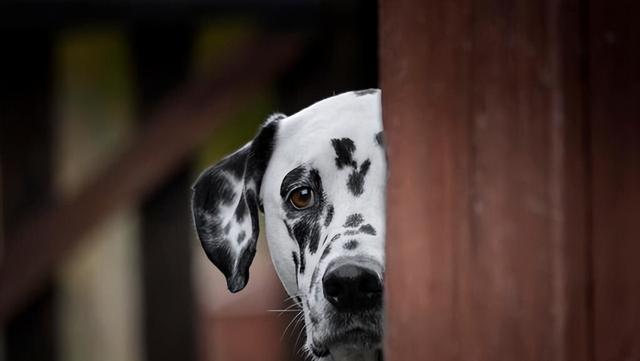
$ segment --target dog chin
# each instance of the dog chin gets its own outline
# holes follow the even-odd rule
[[[381,332],[371,329],[354,328],[344,331],[342,331],[329,335],[322,340],[314,340],[311,349],[312,353],[317,357],[326,357],[330,355],[333,360],[351,360],[355,356],[370,353],[375,353],[381,346]]]

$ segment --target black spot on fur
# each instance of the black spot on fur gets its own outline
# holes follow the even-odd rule
[[[384,138],[383,131],[379,131],[381,132],[376,133],[375,137],[375,141],[379,146],[384,147]]]
[[[241,223],[244,219],[244,218],[247,214],[247,209],[246,202],[244,194],[240,197],[235,213],[235,216],[238,223]]]
[[[299,262],[298,257],[296,253],[297,252],[292,252],[292,259],[294,263],[296,273],[298,272]]]
[[[292,257],[294,264],[296,276],[296,286],[298,286],[298,279],[297,275],[299,271],[299,262],[297,254],[294,252],[292,252]]]
[[[202,174],[193,188],[194,192],[193,197],[193,204],[194,210],[200,210],[210,212],[216,212],[221,204],[226,205],[231,205],[234,199],[236,194],[233,186],[223,171],[215,167],[209,169]]]
[[[355,235],[360,233],[360,231],[356,230],[348,230],[344,232],[344,235]]]
[[[333,218],[334,213],[334,209],[333,205],[329,204],[327,207],[327,213],[325,219],[324,226],[327,227],[329,226]]]
[[[340,236],[339,232],[338,234],[334,235],[331,240],[332,243],[335,239],[336,239],[340,237]],[[322,245],[326,244],[328,237],[328,233],[327,235],[323,241]]]
[[[334,235],[330,241],[330,243],[332,243],[336,240],[341,237],[341,235],[339,232],[338,234]]]
[[[338,169],[342,169],[345,166],[350,166],[356,169],[357,165],[353,157],[353,153],[356,148],[354,143],[351,139],[347,138],[342,138],[340,139],[332,139],[331,142],[336,154],[335,162]]]
[[[209,245],[211,254],[215,254],[217,258],[215,264],[229,281],[233,273],[233,263],[233,257],[230,248],[222,243],[217,243]],[[212,256],[209,256],[209,252],[207,255],[212,262],[213,262]]]
[[[288,234],[291,239],[295,239],[293,232],[290,225],[288,224],[286,220],[283,220],[283,222],[287,230]]]
[[[317,251],[319,243],[320,237],[320,227],[318,223],[314,223],[311,228],[311,232],[309,235],[309,249],[311,253],[312,254],[313,254]]]
[[[300,220],[293,225],[293,229],[294,239],[298,242],[299,248],[301,252],[305,249],[308,244],[309,238],[309,234],[310,236],[312,230],[313,224],[304,220]]]
[[[355,213],[348,216],[343,226],[344,227],[358,227],[364,220],[363,215],[359,213]]]
[[[227,280],[229,284],[229,288],[232,292],[236,292],[242,289],[246,284],[249,278],[249,267],[255,255],[256,251],[256,242],[247,242],[245,247],[240,251],[238,260],[237,265],[238,270],[247,270],[244,272],[240,272],[236,273],[232,276],[231,281]]]
[[[365,177],[368,172],[371,163],[369,159],[362,163],[359,170],[354,170],[349,176],[347,184],[349,190],[356,196],[358,196],[362,194],[364,190],[364,183]]]
[[[348,138],[342,138],[340,139],[332,139],[332,144],[337,156],[335,159],[337,168],[341,169],[346,166],[351,166],[353,170],[348,177],[347,186],[351,193],[357,196],[361,195],[364,191],[364,182],[372,161],[368,159],[361,164],[359,170],[356,162],[353,157],[353,152],[355,151],[356,147],[352,140]]]
[[[376,235],[376,231],[374,227],[369,224],[367,224],[362,226],[361,226],[359,230],[360,232],[371,235]]]
[[[311,254],[317,252],[321,234],[321,220],[323,213],[325,201],[321,178],[318,170],[312,168],[308,169],[304,166],[298,166],[285,176],[281,185],[280,193],[283,199],[283,209],[286,213],[287,217],[292,224],[292,235],[298,244],[301,254],[301,265],[304,251],[308,247]],[[297,209],[290,204],[286,198],[290,191],[301,186],[311,187],[316,195],[316,204],[305,209]]]
[[[223,232],[224,230],[225,235],[229,235],[228,234],[230,230],[231,225],[232,224],[228,223],[224,226]]]
[[[344,247],[345,250],[352,250],[356,248],[359,244],[360,243],[356,240],[350,240],[346,242],[343,247]]]
[[[275,145],[275,134],[277,133],[278,125],[278,121],[272,121],[261,129],[260,133],[256,136],[252,142],[249,155],[248,155],[245,173],[245,183],[250,180],[255,181],[256,187],[256,193],[259,194],[263,176],[274,149]]]
[[[331,249],[331,243],[327,245],[322,254],[319,262],[322,262],[326,256],[330,253]]]
[[[240,182],[244,176],[245,169],[247,157],[243,155],[249,154],[249,149],[235,153],[223,159],[217,166],[223,167],[225,172],[234,175],[232,176]]]
[[[246,233],[245,231],[241,231],[238,235],[237,239],[237,243],[240,244],[243,242],[246,237]]]
[[[279,127],[279,120],[286,118],[286,115],[279,113],[275,113],[269,116],[258,134],[253,140],[250,149],[245,172],[245,185],[250,181],[254,181],[256,189],[256,194],[260,195],[260,190],[264,173],[272,155],[275,145],[276,140],[275,136]],[[258,207],[260,211],[264,212],[262,199],[258,196]]]
[[[300,257],[300,263],[299,272],[300,274],[304,274],[306,266],[304,250],[301,250]]]
[[[255,248],[255,241],[257,241],[259,234],[259,221],[257,205],[257,199],[255,194],[253,190],[249,189],[245,193],[247,204],[250,204],[254,206],[249,207],[249,213],[251,217],[252,229],[252,237]]]
[[[366,89],[353,91],[353,93],[357,96],[362,96],[371,94],[375,94],[378,90],[378,89],[371,88],[373,89]]]

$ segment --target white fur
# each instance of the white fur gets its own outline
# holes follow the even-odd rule
[[[320,316],[330,307],[322,295],[322,287],[311,287],[310,283],[315,267],[319,268],[319,274],[323,275],[327,264],[337,257],[350,253],[368,257],[384,266],[386,160],[383,148],[375,143],[375,135],[382,130],[380,91],[372,94],[358,96],[351,92],[338,95],[321,101],[285,119],[280,120],[276,145],[262,182],[261,195],[263,200],[266,224],[266,234],[272,259],[278,274],[289,294],[302,297],[307,327],[307,343],[314,339],[320,339],[332,330],[322,321],[317,329],[313,329],[309,320],[311,311]],[[298,251],[298,244],[291,239],[283,222],[286,216],[282,206],[283,201],[280,195],[280,186],[285,175],[300,164],[306,164],[319,170],[327,200],[335,206],[333,221],[327,229],[322,228],[321,241],[343,231],[343,225],[347,216],[359,212],[376,230],[376,235],[358,235],[359,247],[352,251],[343,250],[342,244],[350,237],[341,237],[332,247],[332,252],[319,264],[320,258],[326,245],[313,254],[306,250],[306,273],[297,276],[291,257],[292,251]],[[346,137],[353,140],[356,146],[354,158],[360,163],[369,158],[372,163],[367,175],[363,194],[356,196],[349,191],[346,185],[350,169],[337,169],[335,161],[336,154],[329,140]],[[337,350],[332,355],[342,352]]]

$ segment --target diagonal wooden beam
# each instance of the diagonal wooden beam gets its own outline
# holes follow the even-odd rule
[[[215,74],[205,79],[194,79],[181,88],[155,111],[131,148],[116,159],[108,168],[85,187],[77,196],[45,209],[7,238],[5,257],[0,264],[0,324],[4,323],[7,319],[40,285],[50,271],[82,238],[89,231],[113,211],[128,204],[135,204],[152,191],[177,167],[191,155],[196,147],[204,142],[220,125],[249,100],[263,90],[291,63],[302,47],[298,38],[277,36],[253,39],[235,48]]]

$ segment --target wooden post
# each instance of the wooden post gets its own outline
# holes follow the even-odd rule
[[[512,2],[457,0],[450,1],[382,0],[380,31],[383,110],[390,165],[388,194],[386,359],[390,360],[636,360],[640,354],[640,320],[637,306],[640,301],[640,263],[635,260],[640,248],[639,208],[640,160],[640,127],[637,31],[629,11],[598,0],[588,4],[574,0],[548,1],[525,0]]]

